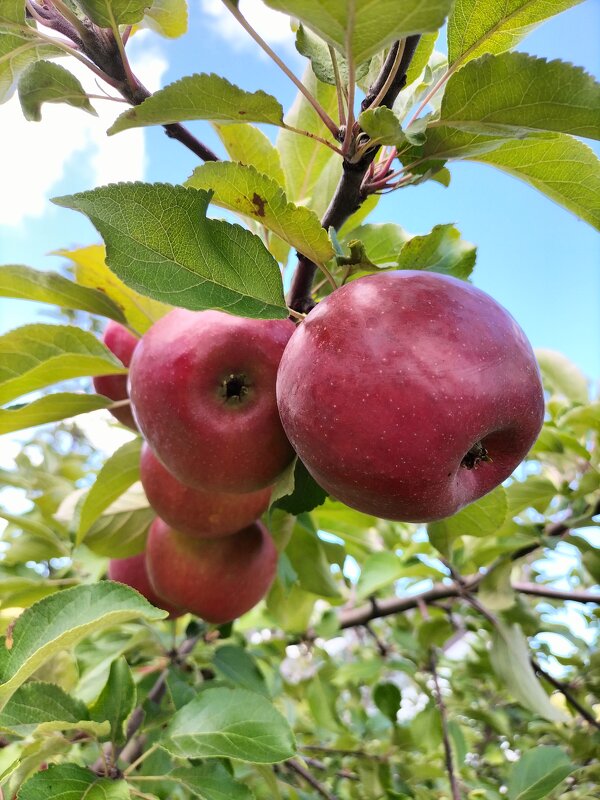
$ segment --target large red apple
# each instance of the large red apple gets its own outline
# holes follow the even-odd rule
[[[539,371],[529,341],[509,313],[485,293],[467,283],[440,274],[412,271],[398,271],[359,278],[322,300],[297,329],[282,358],[277,383],[278,404],[285,431],[306,467],[322,487],[347,505],[384,518],[417,522],[444,518],[490,491],[510,475],[534,443],[543,422],[544,400]]]
[[[288,320],[253,320],[215,311],[194,312],[176,308],[152,326],[137,346],[130,368],[130,391],[136,422],[158,458],[177,479],[190,486],[209,491],[236,493],[251,492],[270,486],[295,455],[281,426],[275,395],[276,373],[285,345],[294,331],[294,325]]]
[[[103,340],[108,349],[126,366],[130,366],[131,358],[139,340],[124,326],[111,320],[104,331]],[[96,392],[116,401],[128,399],[127,380],[127,375],[107,375],[94,377],[93,382]],[[125,425],[137,431],[137,427],[130,406],[126,405],[111,411],[114,417]]]
[[[145,552],[134,556],[122,559],[113,559],[109,562],[108,571],[108,579],[128,585],[140,593],[153,605],[169,612],[169,618],[174,618],[180,616],[185,612],[164,600],[156,593],[151,585],[146,569],[145,560]]]
[[[146,563],[151,582],[157,592],[179,607],[185,608],[209,622],[221,624],[231,621],[245,613],[258,603],[267,592],[274,577],[277,564],[277,553],[270,535],[261,523],[256,522],[233,535],[219,539],[204,539],[192,538],[172,529],[158,517],[150,527],[146,553]]]
[[[194,489],[183,484],[170,474],[158,460],[148,445],[143,443],[140,464],[140,476],[146,495],[151,506],[166,523],[182,533],[203,538],[212,538],[232,534],[247,526],[263,514],[268,506],[271,494],[271,487],[243,494],[234,494],[211,492]]]

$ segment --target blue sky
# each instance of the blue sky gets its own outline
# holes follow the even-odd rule
[[[596,231],[528,186],[489,167],[475,164],[453,164],[451,184],[447,190],[433,182],[384,197],[371,220],[397,222],[413,233],[425,233],[438,223],[455,222],[465,238],[479,245],[474,282],[508,308],[524,328],[534,346],[561,350],[596,381],[600,375],[600,238]],[[123,107],[109,102],[96,104],[102,111],[100,120],[64,107],[45,108],[43,123],[22,123],[16,101],[0,107],[0,122],[7,145],[0,156],[4,200],[0,202],[0,263],[23,263],[49,270],[58,266],[60,260],[45,255],[56,248],[89,244],[99,239],[93,227],[79,214],[53,206],[47,198],[119,179],[179,182],[188,176],[198,160],[177,143],[166,138],[160,129],[128,132],[107,140],[103,134],[110,121]],[[151,34],[132,42],[132,59],[139,78],[153,89],[192,72],[215,72],[248,90],[264,89],[277,96],[287,108],[296,91],[226,14],[218,0],[192,0],[189,36],[171,43]],[[589,0],[544,24],[523,41],[519,49],[548,58],[559,58],[581,65],[598,77],[600,72],[600,0]],[[264,13],[258,0],[242,0],[241,7],[299,75],[304,62],[296,53],[286,23]],[[38,306],[24,302],[0,300],[0,332],[40,318]],[[190,126],[208,145],[219,147],[207,124],[196,123]]]

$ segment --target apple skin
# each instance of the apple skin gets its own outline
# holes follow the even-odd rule
[[[117,356],[124,366],[129,367],[135,348],[140,340],[122,325],[114,321],[110,321],[104,331],[103,342],[112,353]],[[128,399],[127,375],[107,375],[93,377],[93,384],[96,392],[116,401]],[[130,406],[125,406],[110,411],[114,417],[122,424],[137,431],[137,427]]]
[[[158,517],[150,527],[146,551],[146,566],[154,589],[175,605],[186,609],[209,622],[221,624],[232,621],[254,607],[267,592],[275,575],[277,564],[277,552],[268,532],[262,523],[256,522],[233,535],[219,539],[194,539],[171,528]]]
[[[278,405],[285,432],[312,476],[335,498],[360,511],[388,519],[421,522],[445,518],[492,490],[510,475],[534,444],[543,422],[544,398],[539,370],[529,342],[511,315],[487,294],[467,283],[441,274],[413,271],[398,271],[363,277],[344,286],[319,303],[295,332],[280,363],[277,385]],[[483,443],[490,460],[478,458],[476,443]]]
[[[142,447],[140,466],[141,481],[150,504],[160,518],[180,532],[197,538],[215,538],[235,533],[250,524],[264,513],[268,507],[272,489],[268,487],[254,492],[238,494],[207,492],[186,486],[172,476],[158,460],[145,442]]]
[[[145,552],[134,556],[122,559],[111,559],[108,568],[108,578],[127,585],[136,590],[146,598],[151,604],[168,612],[170,620],[180,616],[185,612],[164,600],[154,591],[147,573],[145,561]]]
[[[275,394],[276,375],[281,355],[296,326],[288,320],[257,320],[237,317],[218,311],[195,312],[176,308],[152,326],[140,340],[131,362],[129,388],[137,424],[157,457],[176,478],[188,486],[209,491],[236,493],[252,492],[272,485],[295,455],[280,423]]]

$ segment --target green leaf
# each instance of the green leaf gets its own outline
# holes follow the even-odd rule
[[[92,525],[85,536],[85,545],[96,554],[112,558],[125,558],[142,552],[146,542],[148,530],[156,515],[153,509],[149,507],[141,483],[136,483],[113,502]]]
[[[422,236],[414,236],[403,246],[397,261],[399,269],[426,270],[450,275],[454,277],[466,280],[471,274],[475,265],[476,255],[476,246],[461,239],[460,233],[454,225],[449,224],[435,226],[429,234]]]
[[[508,512],[511,517],[516,515],[528,508],[533,508],[539,513],[544,513],[552,500],[557,495],[557,490],[553,483],[547,478],[537,475],[531,475],[524,481],[514,481],[507,489]]]
[[[412,34],[434,31],[441,27],[451,6],[450,0],[404,0],[401,4],[394,0],[321,0],[265,0],[267,5],[299,19],[326,41],[344,54],[348,48],[355,63],[360,64],[393,42]],[[384,20],[386,24],[377,24]]]
[[[499,137],[488,137],[442,127],[428,130],[428,136],[423,153],[427,156],[437,159],[464,158],[493,166],[528,183],[596,228],[600,229],[600,160],[587,145],[568,135],[557,133],[532,134],[523,139],[507,141]]]
[[[312,209],[321,217],[328,205],[342,170],[341,159],[332,151],[314,139],[299,135],[289,130],[281,130],[278,135],[277,144],[286,181],[286,192],[289,200],[297,204],[304,205]],[[298,93],[285,119],[287,125],[326,138],[330,137],[329,132],[303,94]],[[337,114],[337,97],[335,88],[317,80],[311,69],[307,67],[302,80],[303,84],[330,116]]]
[[[577,366],[561,353],[547,349],[537,348],[535,353],[542,375],[545,387],[554,395],[562,396],[575,403],[586,404],[589,398],[588,382],[586,377]]]
[[[319,596],[335,599],[340,597],[340,592],[337,584],[333,577],[330,566],[323,543],[316,534],[310,532],[300,525],[296,525],[291,539],[287,546],[285,552],[294,570],[298,576],[300,586],[303,590]]]
[[[168,38],[176,38],[182,36],[188,30],[188,12],[186,0],[152,0],[152,4],[146,10],[144,22],[148,27],[160,34]]]
[[[500,53],[513,48],[542,21],[578,4],[582,0],[509,0],[503,3],[498,3],[494,0],[456,0],[448,20],[448,49],[450,65],[458,61],[463,62],[473,59],[485,53]]]
[[[329,47],[325,41],[303,25],[299,24],[296,34],[295,46],[299,53],[310,60],[313,72],[319,81],[335,86],[337,81]],[[341,54],[336,54],[336,60],[340,78],[347,84],[347,62]]]
[[[19,97],[24,117],[31,121],[41,121],[41,107],[43,103],[65,103],[97,116],[80,81],[71,73],[60,65],[47,61],[39,61],[30,65],[20,78],[18,88]]]
[[[428,524],[428,532],[431,543],[445,555],[449,555],[452,542],[461,535],[477,537],[491,536],[503,526],[507,513],[507,502],[506,491],[502,485],[498,487],[477,501],[467,506],[456,514],[441,521]]]
[[[0,29],[3,22],[11,26],[8,30],[0,32],[0,103],[4,102],[10,98],[20,75],[30,64],[42,58],[60,55],[61,51],[54,46],[41,43],[39,39],[34,38],[36,34],[35,29],[26,25],[25,14],[25,5],[14,0],[4,0],[0,5]],[[20,25],[22,32],[17,29]]]
[[[93,245],[87,247],[70,250],[59,250],[52,253],[69,259],[74,265],[74,273],[77,284],[87,287],[96,288],[111,299],[122,309],[127,320],[134,330],[142,335],[155,322],[171,310],[172,306],[156,301],[137,293],[120,280],[107,266],[105,258],[105,247],[101,245]]]
[[[492,666],[497,675],[504,683],[513,696],[525,707],[547,720],[553,722],[566,722],[569,718],[551,703],[547,695],[535,675],[530,662],[530,653],[528,643],[519,625],[514,624],[509,626],[499,621],[493,634],[490,655]]]
[[[44,272],[21,265],[0,266],[0,297],[16,298],[57,305],[63,308],[82,310],[107,317],[121,323],[127,322],[119,305],[106,295],[103,291],[79,285],[55,272]]]
[[[41,724],[56,721],[71,724],[89,720],[89,713],[84,703],[68,694],[58,686],[50,683],[40,682],[30,682],[20,687],[10,699],[0,714],[0,728],[16,735],[25,737],[31,735]]]
[[[140,293],[193,310],[216,309],[254,318],[285,318],[287,314],[279,268],[258,237],[239,226],[206,217],[210,193],[179,186],[135,183],[113,185],[54,200],[57,204],[78,210],[87,215],[105,239],[108,265],[125,282]]]
[[[214,688],[203,691],[190,703],[175,713],[166,730],[161,745],[175,757],[188,758],[229,758],[252,763],[277,763],[293,756],[295,751],[294,737],[287,722],[268,700],[256,693],[241,689]]]
[[[298,458],[295,462],[293,483],[291,492],[286,495],[282,496],[273,503],[273,507],[280,508],[296,516],[303,513],[311,511],[322,504],[327,497],[327,493],[317,484],[301,461]]]
[[[315,595],[305,591],[296,583],[289,590],[285,588],[281,580],[276,578],[267,597],[266,603],[269,614],[278,626],[287,632],[294,633],[302,633],[308,628],[315,603],[317,599]]]
[[[152,621],[164,619],[166,612],[156,609],[135,591],[121,584],[105,581],[97,584],[77,586],[45,598],[24,611],[15,623],[11,639],[0,652],[0,708],[4,707],[16,690],[46,661],[61,650],[72,647],[87,635],[140,618]]]
[[[153,125],[161,125],[184,121],[203,120],[230,122],[257,122],[281,126],[283,122],[283,108],[277,99],[261,90],[253,93],[247,92],[232,84],[224,78],[214,74],[196,74],[181,79],[156,92],[139,105],[121,114],[108,131],[109,135],[131,128]]]
[[[141,21],[144,15],[144,11],[151,5],[152,0],[77,0],[78,5],[91,20],[99,26],[105,28],[114,28],[118,25],[125,25],[134,24]]]
[[[358,121],[362,129],[377,143],[387,145],[393,145],[401,148],[406,141],[406,136],[401,126],[400,121],[391,109],[382,106],[377,108],[364,111],[359,115]]]
[[[0,409],[0,435],[60,420],[80,414],[86,413],[109,406],[112,401],[100,395],[92,395],[72,393],[58,393],[45,396],[28,404],[10,407],[6,409]]]
[[[349,232],[344,243],[349,245],[353,240],[360,240],[364,246],[369,260],[379,267],[396,267],[398,256],[402,248],[412,237],[400,226],[394,223],[370,223],[358,227]]]
[[[18,799],[23,800],[129,800],[130,796],[129,789],[126,781],[98,777],[90,770],[75,764],[50,765],[48,769],[34,774],[19,790]]]
[[[600,230],[600,161],[589,147],[576,139],[566,135],[548,133],[508,142],[501,147],[486,154],[479,154],[474,160],[492,165],[528,183],[596,228]]]
[[[185,184],[195,189],[213,191],[212,203],[245,216],[263,225],[316,264],[323,264],[333,257],[334,253],[328,234],[322,227],[316,214],[309,209],[289,203],[284,192],[275,181],[259,173],[254,167],[231,162],[208,163],[196,168]]]
[[[512,767],[508,783],[508,800],[541,800],[548,797],[553,790],[576,768],[571,762],[567,755],[561,748],[552,746],[539,746],[524,753],[521,757]]]
[[[479,587],[478,597],[483,606],[493,611],[501,611],[512,607],[515,602],[515,593],[511,585],[511,576],[513,565],[512,561],[507,561],[491,570],[483,579]]]
[[[404,90],[418,79],[426,68],[433,53],[438,36],[438,31],[433,33],[422,35],[420,39],[406,74],[406,82],[404,86]]]
[[[177,768],[165,776],[165,780],[174,781],[185,788],[195,797],[205,800],[253,800],[254,795],[248,787],[236,781],[221,763],[209,763],[189,768]]]
[[[396,581],[403,575],[405,567],[402,561],[395,553],[386,551],[379,551],[368,556],[362,567],[360,576],[356,587],[357,597],[363,599],[373,594],[382,588]]]
[[[260,173],[272,179],[281,187],[285,187],[285,179],[278,150],[261,130],[253,125],[245,123],[214,123],[214,127],[224,145],[231,160],[247,165],[251,165]]]
[[[218,673],[241,688],[258,693],[268,698],[269,694],[264,677],[254,659],[244,648],[234,645],[224,645],[217,649],[213,658],[213,665]]]
[[[121,656],[111,664],[108,680],[98,698],[90,709],[91,719],[99,722],[108,721],[110,725],[109,733],[110,741],[116,744],[124,744],[126,740],[124,727],[125,723],[135,707],[137,694],[136,688],[130,668],[125,658]]]
[[[76,545],[80,544],[91,526],[106,509],[113,503],[131,486],[139,479],[139,466],[141,446],[141,439],[137,438],[121,446],[104,464],[95,481],[78,508],[76,532]]]
[[[571,410],[560,417],[560,426],[579,432],[585,432],[589,430],[593,430],[600,431],[600,402],[595,402]]]
[[[529,454],[534,457],[542,453],[555,453],[562,454],[568,452],[574,453],[584,460],[589,461],[591,457],[587,449],[575,438],[572,435],[553,426],[549,423],[546,422]]]
[[[384,682],[376,685],[373,691],[373,700],[378,708],[392,723],[396,722],[397,714],[400,708],[401,700],[401,693],[399,689],[395,684],[388,682]]]
[[[74,326],[58,325],[32,324],[14,330],[0,337],[0,403],[6,403],[20,396],[55,383],[83,376],[115,374],[127,374],[127,368],[92,334]]]
[[[516,138],[533,131],[555,131],[596,139],[600,138],[600,85],[582,69],[558,60],[549,62],[544,59],[517,52],[509,52],[497,56],[487,55],[472,61],[452,76],[447,84],[441,107],[441,118],[434,125],[446,125],[480,134],[498,134]]]

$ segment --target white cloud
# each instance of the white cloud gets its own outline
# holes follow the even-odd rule
[[[141,180],[145,170],[144,130],[131,130],[112,137],[106,137],[106,131],[116,116],[127,108],[126,104],[100,100],[91,102],[100,116],[96,117],[66,105],[47,104],[42,107],[42,122],[28,122],[23,118],[17,95],[0,107],[0,129],[2,133],[2,153],[0,157],[0,173],[2,177],[2,191],[0,195],[0,225],[21,227],[27,218],[39,217],[48,211],[48,199],[53,193],[53,188],[63,179],[66,169],[78,169],[77,160],[83,158],[87,161],[85,167],[92,172],[91,185],[99,185],[118,180]],[[148,31],[134,36],[129,47],[133,71],[150,90],[157,90],[168,65],[161,51],[147,44]],[[60,63],[76,75],[90,94],[103,94],[94,75],[81,64],[71,59],[61,59]],[[90,188],[78,185],[77,190]]]
[[[296,54],[294,45],[295,35],[291,29],[289,16],[266,7],[261,0],[240,0],[239,7],[241,12],[263,39],[273,46],[279,45]],[[238,50],[245,49],[253,49],[257,54],[265,55],[220,0],[201,0],[201,9],[209,19],[212,29],[219,35],[227,41],[228,45]]]

